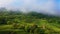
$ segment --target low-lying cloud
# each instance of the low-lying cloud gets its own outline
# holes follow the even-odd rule
[[[31,10],[41,12],[45,13],[56,14],[56,10],[59,8],[57,8],[60,3],[58,3],[59,0],[0,0],[0,7],[6,7],[8,9],[18,9],[25,12],[29,11],[33,11]],[[58,2],[56,2],[56,1],[57,1]],[[60,6],[59,5],[59,7],[60,7]],[[41,10],[43,11],[40,11]]]

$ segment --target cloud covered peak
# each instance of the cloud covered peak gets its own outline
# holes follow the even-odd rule
[[[34,10],[35,11],[41,12],[40,11],[41,9],[43,13],[45,13],[56,14],[56,10],[59,9],[60,5],[59,6],[60,2],[59,4],[60,0],[0,0],[0,7],[6,7],[8,9],[18,9],[25,12]]]

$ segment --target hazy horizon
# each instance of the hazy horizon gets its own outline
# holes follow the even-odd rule
[[[59,3],[60,5],[60,0],[0,0],[0,8],[3,7],[4,7],[8,9],[16,10],[16,9],[20,10],[24,12],[30,11],[34,10],[32,11],[38,11],[38,12],[42,11],[43,13],[54,14],[58,14],[60,10],[60,6]]]

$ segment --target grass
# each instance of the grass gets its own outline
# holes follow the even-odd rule
[[[52,33],[50,32],[54,33],[52,32],[60,34],[60,28],[50,23],[45,23],[47,22],[43,23],[40,23],[40,25],[38,23],[38,26],[42,26],[46,26],[46,32],[49,32]],[[9,31],[14,32],[19,32],[16,34],[22,33],[20,34],[24,33],[22,34],[26,33],[27,34],[24,30],[20,29],[13,29],[13,25],[0,25],[0,33],[4,31],[4,32],[7,31],[5,32]],[[25,27],[33,25],[34,23],[29,24],[31,23],[27,23],[25,24],[26,26]],[[24,24],[23,24],[23,25],[24,25]]]

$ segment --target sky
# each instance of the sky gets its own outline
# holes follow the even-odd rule
[[[0,0],[0,7],[4,7],[8,9],[18,9],[24,12],[32,11],[33,10],[34,11],[46,13],[51,14],[58,14],[60,12],[57,10],[60,10],[60,0]]]

